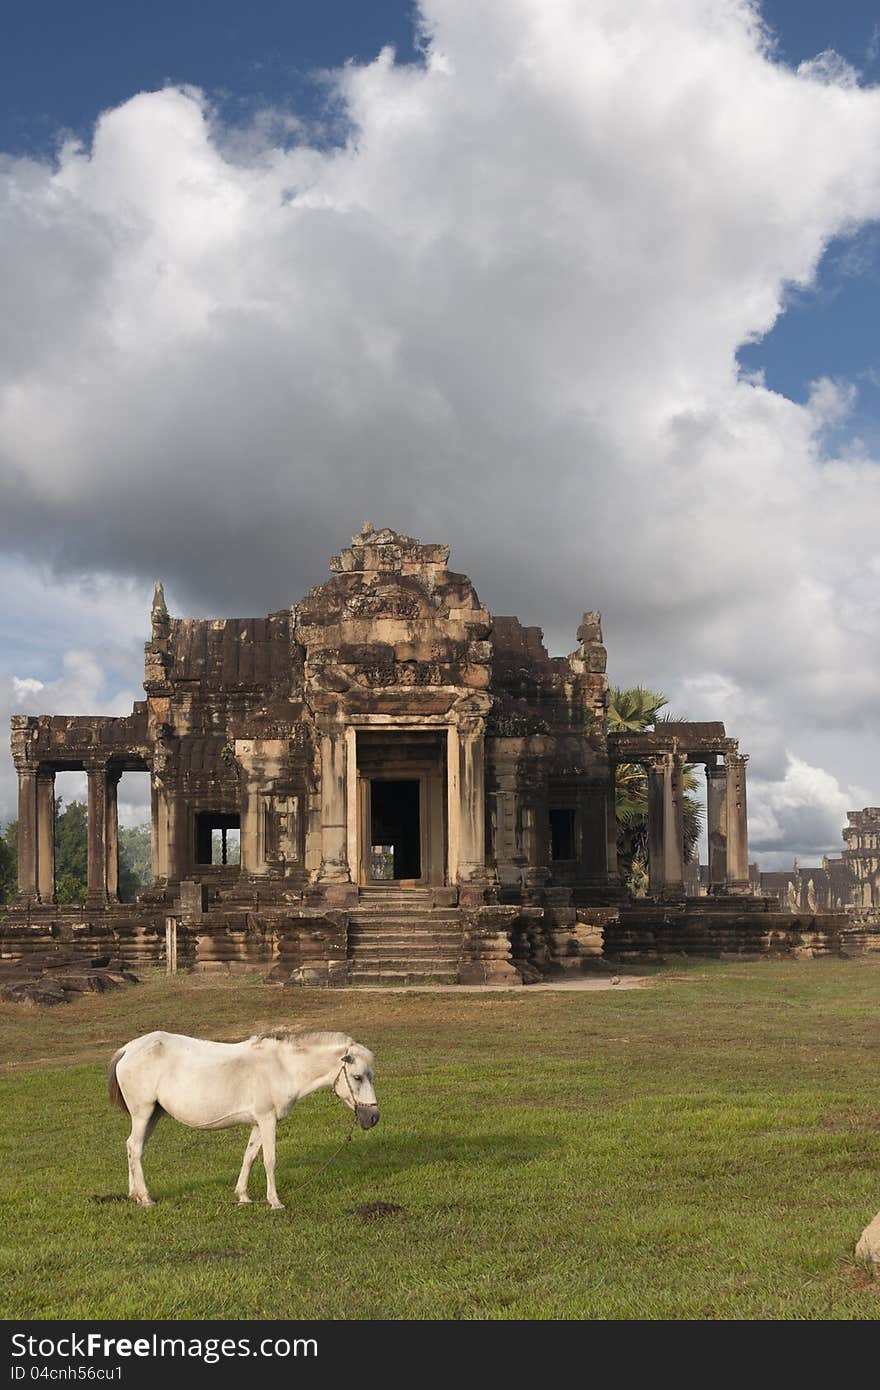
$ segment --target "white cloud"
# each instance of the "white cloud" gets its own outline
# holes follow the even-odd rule
[[[842,56],[833,49],[826,49],[811,59],[801,62],[797,70],[800,77],[820,83],[833,86],[857,86],[862,74]]]
[[[0,622],[0,728],[7,731],[12,714],[69,714],[119,715],[130,713],[133,702],[142,698],[143,641],[149,636],[149,595],[143,585],[96,579],[84,584],[60,584],[26,566],[9,562],[0,564],[0,590],[16,595],[19,622],[10,624],[9,607]],[[17,781],[7,744],[0,758],[0,826],[17,815]],[[66,800],[85,797],[85,775],[65,773],[57,786]],[[132,786],[132,802],[140,807],[134,821],[143,822],[143,788],[135,795],[136,784],[126,778],[122,786],[125,793]],[[131,823],[132,813],[126,807],[124,823]],[[37,666],[41,675],[29,674]]]
[[[28,702],[30,698],[44,689],[44,683],[34,678],[20,678],[13,676],[11,682],[13,699],[23,704]]]
[[[863,806],[869,798],[865,789],[851,786],[843,787],[832,774],[789,753],[785,778],[771,782],[758,778],[752,779],[748,788],[750,845],[754,857],[763,862],[769,855],[776,862],[781,857],[787,858],[789,865],[794,856],[816,862],[825,854],[839,855],[843,847],[841,833],[848,810]]]
[[[554,0],[424,0],[425,66],[397,67],[389,53],[335,77],[350,136],[343,149],[290,148],[267,118],[237,140],[192,88],[140,94],[100,118],[90,150],[67,145],[53,164],[8,159],[0,170],[0,229],[8,271],[0,288],[0,370],[0,542],[21,559],[69,573],[168,578],[188,611],[264,612],[292,601],[324,576],[327,558],[366,519],[454,545],[454,564],[470,573],[491,608],[545,624],[554,648],[570,647],[582,608],[603,609],[613,675],[675,689],[687,678],[727,682],[767,749],[765,775],[784,776],[780,752],[802,731],[830,730],[858,741],[880,801],[880,748],[874,728],[880,610],[874,553],[880,509],[879,467],[854,448],[826,458],[824,438],[845,423],[849,385],[823,383],[803,407],[736,373],[736,349],[771,328],[792,285],[809,286],[828,241],[880,215],[880,95],[827,55],[795,73],[775,62],[746,0]],[[31,664],[18,677],[47,678]]]

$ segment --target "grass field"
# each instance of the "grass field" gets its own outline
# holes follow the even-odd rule
[[[253,979],[147,978],[142,986],[46,1012],[0,1004],[2,1078],[2,1315],[6,1318],[282,1318],[875,1319],[880,1313],[880,1278],[853,1262],[854,1241],[880,1205],[880,960],[680,965],[657,971],[649,988],[620,992],[397,993],[280,991]],[[156,1208],[90,1199],[125,1191],[125,1117],[107,1107],[105,1065],[117,1045],[154,1027],[230,1039],[278,1024],[347,1030],[376,1051],[381,1125],[355,1137],[330,1169],[293,1198],[290,1194],[329,1155],[347,1130],[347,1113],[328,1092],[306,1100],[279,1129],[278,1177],[285,1213],[268,1211],[259,1163],[252,1176],[253,1207],[237,1208],[232,1194],[247,1131],[197,1133],[163,1119],[147,1149],[145,1165]],[[367,1221],[355,1209],[369,1203],[394,1204],[400,1211]]]

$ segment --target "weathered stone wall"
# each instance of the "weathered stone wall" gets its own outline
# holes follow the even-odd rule
[[[720,957],[768,957],[777,956],[809,957],[848,954],[845,945],[846,918],[841,914],[794,915],[770,909],[767,900],[745,901],[741,908],[714,910],[703,902],[685,905],[637,904],[621,908],[616,922],[609,922],[604,929],[604,954],[611,960],[658,960],[677,955]]]
[[[107,953],[133,967],[163,964],[165,957],[165,918],[138,913],[132,909],[121,908],[118,912],[91,915],[77,908],[40,909],[27,913],[0,910],[0,961],[13,961],[35,956],[54,956],[60,961],[83,959]]]

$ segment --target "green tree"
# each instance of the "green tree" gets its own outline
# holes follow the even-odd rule
[[[119,829],[119,893],[122,901],[131,902],[135,900],[138,890],[149,884],[152,878],[151,857],[151,832],[148,824]]]
[[[75,800],[66,805],[60,796],[55,801],[55,899],[61,904],[80,904],[85,901],[87,889],[87,810],[85,803]],[[149,824],[119,830],[119,889],[121,901],[134,901],[137,891],[151,882],[151,834]],[[0,839],[0,902],[13,900],[17,889],[17,820],[9,823]]]
[[[79,904],[85,901],[87,889],[87,808],[85,803],[74,800],[64,807],[63,798],[57,797],[55,804],[55,885],[56,899],[59,904]]]
[[[618,863],[622,881],[635,896],[645,896],[648,884],[648,788],[646,771],[640,764],[619,764],[616,773],[616,814],[618,830]],[[628,688],[610,687],[608,704],[608,733],[642,732],[665,722],[671,722],[671,716],[660,714],[668,704],[667,696],[641,687]],[[702,820],[702,809],[696,795],[698,784],[693,767],[685,768],[683,809],[685,862],[692,860],[697,849]]]
[[[17,889],[17,821],[12,821],[7,826],[0,838],[0,902],[10,902],[14,899]]]

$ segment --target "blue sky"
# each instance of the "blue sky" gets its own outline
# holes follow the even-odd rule
[[[0,60],[0,151],[44,156],[65,133],[88,140],[97,114],[137,93],[177,82],[202,86],[230,122],[244,124],[258,109],[270,107],[320,119],[327,92],[316,74],[350,60],[365,62],[390,43],[401,62],[418,61],[412,0],[255,0],[245,5],[224,0],[157,0],[149,5],[92,0],[78,7],[65,0],[47,0],[39,5],[17,5],[6,10]],[[811,380],[823,374],[856,381],[860,395],[851,426],[872,448],[880,444],[880,357],[875,326],[880,319],[880,232],[869,229],[829,247],[816,288],[791,292],[788,311],[765,340],[742,349],[739,359],[747,370],[763,370],[769,385],[796,400],[806,400]],[[763,0],[762,13],[778,39],[778,58],[793,66],[832,48],[873,82],[880,80],[880,4],[865,0]]]
[[[491,609],[543,625],[553,652],[569,651],[583,609],[602,608],[614,681],[655,685],[691,718],[724,718],[752,757],[755,840],[780,861],[836,848],[845,809],[880,800],[875,658],[879,637],[880,310],[880,109],[880,3],[766,0],[761,13],[777,38],[772,62],[727,24],[735,0],[582,0],[424,0],[439,26],[432,70],[415,40],[410,0],[142,4],[49,2],[6,7],[0,62],[0,247],[8,264],[0,289],[0,589],[0,718],[13,711],[120,713],[136,697],[151,581],[163,577],[172,611],[191,615],[262,614],[300,597],[365,519],[449,544]],[[828,49],[861,74],[853,95],[843,77],[787,79]],[[624,16],[644,43],[630,64],[627,46],[602,48]],[[14,809],[12,769],[0,759],[0,822]],[[386,44],[397,50],[397,69],[374,61]],[[820,256],[815,284],[791,288]],[[349,129],[357,121],[364,140],[337,147]]]
[[[410,0],[270,0],[250,0],[246,5],[228,0],[183,0],[120,4],[118,0],[86,0],[85,5],[49,0],[39,5],[9,7],[4,17],[4,39],[0,62],[0,90],[2,94],[2,147],[15,152],[40,152],[52,144],[60,128],[87,137],[99,110],[121,103],[137,91],[155,89],[169,82],[202,85],[224,108],[228,118],[243,120],[259,106],[283,106],[299,112],[317,107],[321,93],[311,74],[347,61],[371,60],[384,45],[393,44],[403,62],[416,57]]]

